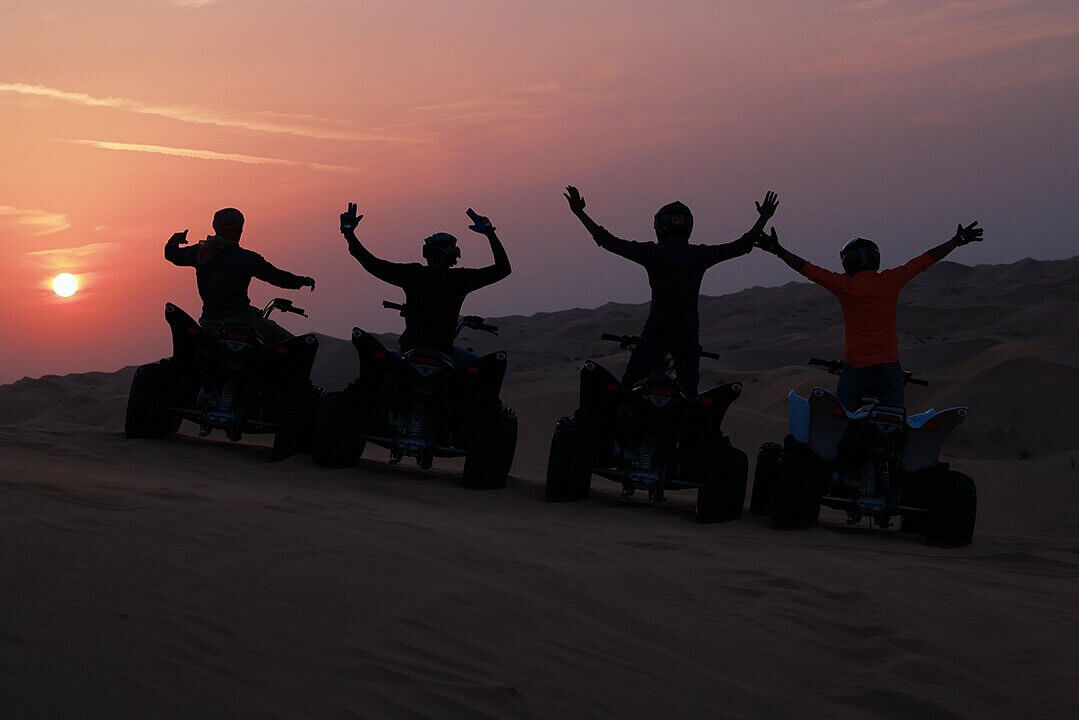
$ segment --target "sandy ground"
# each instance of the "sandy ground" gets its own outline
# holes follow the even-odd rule
[[[643,319],[642,307],[616,305],[498,321],[504,332],[476,348],[506,347],[515,363],[505,393],[521,418],[519,450],[509,488],[486,493],[463,490],[450,463],[430,472],[385,465],[385,450],[371,449],[356,470],[328,471],[300,456],[274,465],[264,443],[198,439],[189,425],[171,441],[125,441],[120,430],[130,370],[21,381],[0,390],[0,717],[618,717],[868,717],[901,718],[1070,717],[1079,716],[1079,541],[1075,533],[1079,504],[1079,423],[1070,405],[1079,394],[1079,260],[972,268],[944,263],[906,292],[900,318],[906,362],[934,384],[909,393],[911,406],[969,403],[972,417],[950,444],[948,460],[977,479],[980,505],[974,545],[940,551],[896,532],[851,527],[829,510],[820,528],[784,533],[751,516],[725,525],[699,526],[690,520],[691,494],[676,493],[662,506],[619,501],[616,486],[596,477],[590,501],[567,506],[542,502],[542,479],[552,425],[575,404],[575,367],[589,355],[617,368],[626,358],[596,341],[600,331],[633,331]],[[705,369],[705,380],[739,378],[747,387],[726,423],[735,444],[751,454],[763,440],[782,439],[785,389],[830,385],[830,378],[800,366],[809,355],[835,356],[842,341],[835,302],[812,286],[792,285],[702,300],[705,345],[724,355]],[[348,344],[325,338],[315,379],[331,389],[347,382],[356,365]]]

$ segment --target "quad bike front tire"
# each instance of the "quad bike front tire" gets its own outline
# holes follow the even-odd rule
[[[756,464],[750,504],[750,513],[754,515],[768,515],[771,510],[773,498],[782,470],[783,446],[774,442],[769,442],[762,445],[759,451]]]
[[[300,452],[311,452],[322,392],[308,384],[290,390],[282,400],[277,417],[277,428],[274,439],[271,455],[272,461],[280,461]]]
[[[548,502],[572,502],[586,499],[589,495],[592,471],[593,451],[588,433],[575,418],[565,417],[558,421],[552,438],[547,468],[545,498]]]
[[[964,547],[972,542],[976,519],[977,495],[975,483],[968,475],[952,470],[947,470],[938,474],[933,483],[926,532],[926,542],[937,547]]]
[[[321,466],[335,468],[346,468],[355,467],[365,447],[365,441],[358,437],[360,410],[356,405],[359,401],[354,392],[342,391],[335,391],[324,394],[319,403],[311,445],[313,462]]]
[[[474,489],[497,489],[506,487],[507,481],[515,454],[518,434],[518,419],[510,408],[502,407],[495,411],[480,412],[473,420],[462,477],[463,487]]]
[[[170,375],[169,360],[165,359],[159,362],[140,366],[133,377],[129,394],[125,418],[125,436],[129,438],[144,438],[161,439],[177,432],[182,421],[181,417],[170,409],[172,396],[172,380]]]
[[[773,525],[781,529],[807,529],[818,524],[820,509],[820,487],[821,461],[804,445],[800,443],[791,436],[787,436],[784,445],[781,470],[772,500],[771,516]]]
[[[709,449],[706,467],[706,477],[709,482],[698,489],[697,499],[694,510],[694,517],[697,522],[704,523],[726,522],[740,518],[744,509],[748,471],[748,459],[745,453],[731,445],[725,437],[722,445]]]

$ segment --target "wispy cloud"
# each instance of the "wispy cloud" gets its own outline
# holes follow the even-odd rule
[[[0,83],[0,94],[38,97],[90,107],[110,108],[141,114],[162,117],[182,122],[270,133],[292,135],[308,138],[357,142],[382,142],[411,143],[418,142],[416,138],[403,135],[380,132],[361,132],[326,126],[339,121],[305,115],[294,115],[269,111],[238,113],[197,106],[159,105],[129,98],[101,97],[44,86],[21,83]]]
[[[224,153],[208,150],[174,147],[149,144],[141,144],[80,139],[76,140],[63,140],[62,142],[91,147],[104,150],[117,151],[138,152],[194,159],[224,161],[245,164],[302,167],[323,171],[336,172],[357,172],[356,168],[335,165],[232,153]]]
[[[83,258],[92,256],[112,249],[118,244],[113,242],[97,242],[74,247],[45,249],[27,252],[25,256],[47,258],[51,257],[74,258]]]
[[[194,9],[203,7],[221,1],[219,0],[171,0],[171,4],[185,8]]]
[[[33,209],[19,208],[0,204],[0,226],[14,226],[30,230],[30,235],[37,236],[52,234],[69,228],[71,224],[66,215],[62,213]]]

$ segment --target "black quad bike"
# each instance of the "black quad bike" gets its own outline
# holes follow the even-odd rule
[[[783,446],[770,442],[762,446],[758,456],[750,509],[753,514],[769,514],[775,527],[791,529],[807,528],[817,524],[821,505],[845,511],[850,525],[857,524],[864,518],[882,528],[890,527],[895,516],[901,517],[901,531],[921,534],[929,544],[945,547],[967,546],[973,538],[977,502],[975,482],[968,476],[952,469],[938,458],[949,435],[968,416],[965,406],[909,415],[905,408],[886,406],[869,397],[858,410],[845,409],[834,394],[816,387],[807,399],[792,391],[788,394],[789,432]],[[839,361],[811,359],[810,363],[838,376],[844,365]],[[925,386],[929,384],[904,372],[905,383]]]
[[[184,418],[200,426],[200,437],[222,428],[230,440],[239,441],[244,433],[275,433],[271,458],[281,460],[299,452],[309,452],[321,391],[311,385],[310,374],[319,344],[313,333],[294,337],[275,345],[268,345],[253,326],[241,322],[227,323],[214,332],[205,332],[191,316],[172,303],[165,304],[165,316],[173,337],[173,357],[139,367],[133,378],[126,411],[125,433],[128,438],[163,438],[176,432]],[[274,310],[307,316],[303,309],[294,306],[291,300],[276,298],[266,305],[261,315],[267,319]]]
[[[400,354],[387,349],[375,336],[355,327],[351,338],[359,358],[359,377],[343,391],[327,393],[320,404],[312,458],[320,465],[331,467],[354,467],[368,441],[390,450],[390,464],[396,464],[405,456],[414,457],[421,468],[431,468],[434,457],[465,457],[462,483],[469,488],[490,489],[505,487],[515,453],[518,425],[516,414],[501,403],[500,394],[507,363],[505,351],[479,357],[465,367],[456,366],[450,354],[418,347]],[[466,328],[498,335],[496,327],[475,316],[461,316],[456,333]],[[400,304],[384,301],[383,306],[406,314],[408,308]]]
[[[646,490],[651,501],[662,502],[668,490],[698,489],[694,515],[697,521],[707,523],[734,520],[741,516],[745,497],[748,466],[747,455],[733,446],[720,428],[730,404],[740,396],[741,384],[727,383],[711,388],[694,399],[687,397],[679,384],[668,355],[665,366],[630,387],[625,387],[607,370],[590,359],[581,368],[579,406],[573,417],[564,417],[557,422],[551,444],[546,481],[547,501],[578,501],[588,497],[593,473],[623,485],[622,498],[631,498],[637,490]],[[604,333],[601,339],[617,342],[624,349],[632,349],[641,339],[637,336],[621,336]],[[702,351],[700,356],[715,359],[718,355]]]

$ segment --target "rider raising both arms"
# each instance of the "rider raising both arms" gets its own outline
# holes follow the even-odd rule
[[[347,211],[340,215],[340,229],[347,241],[349,251],[370,274],[387,283],[402,288],[406,298],[405,329],[400,338],[400,346],[403,351],[423,347],[454,355],[455,363],[461,367],[475,359],[469,352],[453,347],[459,314],[465,298],[469,293],[504,279],[511,271],[509,259],[489,219],[468,211],[473,222],[468,228],[488,238],[495,263],[484,268],[454,268],[461,254],[454,235],[442,232],[430,236],[424,240],[422,253],[427,263],[395,263],[376,257],[357,238],[355,230],[363,215],[357,215],[357,204],[349,203]]]
[[[700,354],[698,300],[703,276],[708,269],[721,262],[747,254],[753,249],[755,237],[762,232],[765,224],[774,214],[778,204],[775,193],[768,192],[763,203],[756,203],[759,217],[753,228],[739,239],[725,244],[711,245],[691,245],[688,241],[693,228],[693,217],[688,207],[677,201],[664,206],[655,215],[654,226],[657,242],[635,242],[618,238],[592,220],[585,211],[585,200],[576,187],[568,186],[565,195],[571,210],[590,233],[599,247],[639,264],[646,269],[651,290],[650,311],[638,345],[634,348],[622,381],[624,385],[631,385],[658,369],[669,352],[672,357],[676,374],[683,391],[692,398],[698,390]]]
[[[214,234],[193,246],[187,246],[187,230],[173,234],[165,245],[164,254],[167,260],[177,266],[196,268],[196,281],[204,307],[199,322],[204,329],[211,332],[228,322],[239,322],[253,327],[269,345],[274,345],[292,336],[289,332],[273,321],[262,317],[258,309],[251,306],[248,291],[251,279],[255,278],[284,289],[315,288],[315,282],[311,277],[295,275],[275,267],[260,255],[239,246],[245,216],[236,208],[223,208],[213,215]]]
[[[880,250],[873,241],[858,236],[847,242],[839,253],[845,273],[831,272],[808,262],[781,246],[774,227],[769,235],[759,234],[757,243],[761,248],[777,256],[795,271],[830,291],[839,300],[843,314],[845,335],[844,367],[840,375],[837,394],[846,409],[854,410],[861,405],[862,398],[870,396],[887,405],[904,407],[904,377],[899,361],[896,314],[899,293],[909,281],[960,246],[982,240],[983,231],[976,221],[964,227],[960,224],[952,238],[898,267],[880,272]]]

